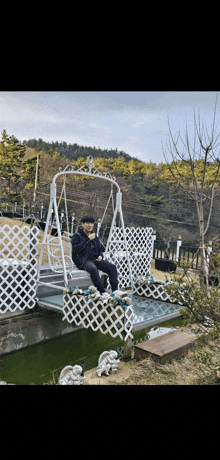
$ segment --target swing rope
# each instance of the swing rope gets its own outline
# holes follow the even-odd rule
[[[114,206],[113,189],[113,184],[111,184],[111,191],[109,196],[108,201],[106,206],[102,217],[97,231],[97,235],[98,237],[99,233],[101,227],[106,213],[110,202],[112,198],[112,204],[113,216],[114,214]]]

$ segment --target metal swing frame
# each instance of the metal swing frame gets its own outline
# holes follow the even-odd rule
[[[94,167],[94,160],[91,155],[87,159],[86,165],[75,171],[74,166],[69,165],[62,171],[56,174],[53,179],[50,190],[50,201],[47,218],[38,266],[37,275],[37,286],[44,285],[52,287],[63,291],[63,287],[53,284],[40,281],[40,271],[41,271],[43,255],[45,248],[49,243],[47,239],[48,230],[50,223],[52,212],[54,210],[57,228],[58,240],[60,247],[61,263],[62,263],[65,288],[67,288],[68,284],[67,272],[60,224],[58,211],[57,198],[57,186],[56,182],[59,176],[70,174],[88,176],[105,180],[113,184],[117,188],[115,209],[106,246],[106,252],[108,252],[109,245],[111,240],[113,229],[116,224],[116,219],[119,215],[124,239],[126,255],[128,263],[130,282],[133,290],[134,286],[132,277],[131,266],[129,256],[128,247],[126,239],[126,235],[122,210],[122,194],[119,185],[109,172],[102,173]]]

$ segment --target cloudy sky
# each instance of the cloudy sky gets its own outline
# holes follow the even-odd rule
[[[220,131],[220,92],[209,91],[199,92],[178,92],[146,91],[90,92],[61,91],[41,92],[21,92],[0,92],[0,133],[5,128],[8,135],[14,135],[21,141],[33,138],[41,138],[45,141],[65,141],[71,144],[75,143],[86,146],[123,150],[130,155],[147,162],[152,161],[158,163],[163,161],[163,155],[161,142],[166,143],[168,136],[168,127],[167,116],[169,116],[171,128],[174,133],[180,129],[183,133],[187,122],[189,131],[193,132],[193,110],[200,111],[200,116],[207,122],[207,127],[211,126],[216,97],[218,94],[217,115],[218,125]]]

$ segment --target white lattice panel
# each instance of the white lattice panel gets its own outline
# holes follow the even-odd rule
[[[129,336],[133,338],[132,332],[133,326],[133,309],[131,305],[126,308],[120,305],[114,306],[103,306],[102,301],[91,301],[87,296],[81,295],[73,295],[70,293],[66,293],[63,298],[64,302],[63,313],[64,313],[63,320],[67,320],[70,324],[74,321],[75,325],[81,325],[88,329],[90,326],[93,331],[99,330],[103,334],[109,333],[113,337],[119,336],[122,340],[126,340]]]
[[[156,282],[156,283],[147,284],[145,283],[141,285],[137,283],[135,283],[134,292],[134,294],[145,297],[163,301],[167,301],[170,303],[179,303],[176,301],[171,299],[170,297],[164,289],[162,282],[161,284]]]
[[[142,275],[150,272],[152,248],[153,240],[152,236],[153,230],[152,228],[142,228],[126,227],[125,229],[127,245],[128,249],[131,269],[132,279],[136,279],[137,275]],[[114,227],[108,249],[109,253],[105,258],[116,265],[118,273],[119,289],[126,288],[129,284],[129,269],[123,233],[122,228]]]
[[[16,309],[22,310],[27,307],[31,309],[35,306],[37,263],[37,246],[38,240],[37,235],[39,231],[36,227],[21,226],[23,227],[15,226],[12,227],[5,225],[0,228],[0,287],[1,291],[0,296],[0,313],[4,313],[8,311],[14,312]]]

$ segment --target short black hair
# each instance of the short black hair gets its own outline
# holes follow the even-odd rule
[[[95,221],[94,217],[88,214],[89,215],[84,215],[81,220],[82,223],[89,222],[94,223]]]

